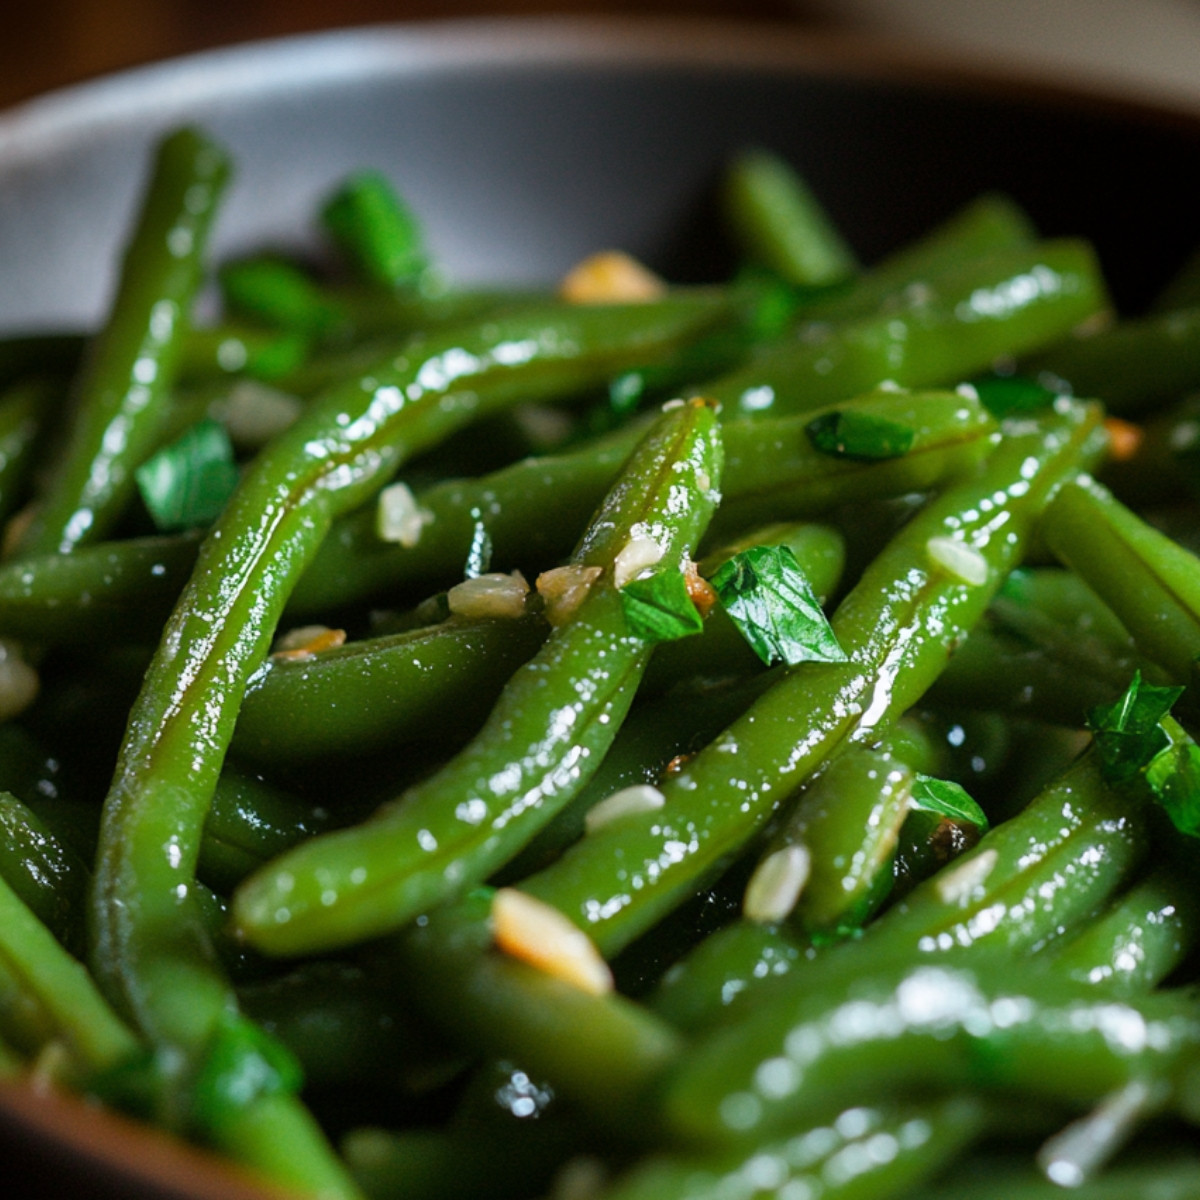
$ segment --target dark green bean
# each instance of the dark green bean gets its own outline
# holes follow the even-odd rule
[[[713,936],[665,978],[653,1008],[684,1029],[701,1028],[722,1018],[727,1009],[747,1007],[770,980],[801,973],[812,986],[861,971],[868,975],[878,960],[977,954],[976,946],[991,957],[1030,953],[1093,916],[1145,857],[1144,813],[1105,786],[1094,761],[1088,757],[1054,782],[1025,811],[997,826],[947,870],[927,880],[865,930],[861,940],[830,948],[822,954],[780,928],[741,922]]]
[[[985,1123],[983,1106],[965,1097],[940,1102],[881,1107],[873,1103],[845,1111],[825,1125],[792,1133],[787,1139],[725,1154],[665,1155],[650,1156],[612,1187],[601,1192],[604,1200],[760,1200],[793,1195],[831,1200],[879,1200],[906,1194],[945,1165],[979,1134]]]
[[[847,664],[800,664],[666,785],[664,812],[629,819],[592,835],[522,886],[570,916],[608,953],[615,952],[681,900],[701,880],[712,878],[805,779],[844,745],[871,741],[922,694],[942,668],[952,646],[982,613],[1003,576],[1020,555],[1023,539],[1048,493],[1088,452],[1098,414],[1092,410],[1069,410],[1037,432],[1008,436],[978,477],[953,487],[904,527],[834,614],[833,627],[850,660]],[[941,537],[971,548],[972,583],[930,556],[942,546]]]
[[[621,560],[639,536],[656,546],[655,571],[679,572],[706,525],[717,500],[722,457],[715,412],[701,401],[681,405],[664,413],[644,438],[581,541],[569,571],[588,571],[584,599],[570,619],[557,627],[539,654],[513,676],[478,736],[443,769],[384,808],[369,823],[307,842],[244,883],[235,900],[240,931],[250,942],[272,953],[295,953],[342,944],[399,927],[432,904],[481,881],[516,852],[587,781],[615,736],[648,660],[651,642],[626,622]]]
[[[938,1090],[953,1094],[967,1087],[1084,1105],[1136,1079],[1162,1087],[1180,1103],[1188,1097],[1187,1075],[1200,1041],[1200,1023],[1191,996],[1167,993],[1131,1001],[1031,971],[1015,982],[1009,968],[961,967],[907,962],[814,994],[796,977],[797,986],[783,987],[739,1021],[713,1032],[680,1063],[663,1091],[664,1122],[669,1132],[691,1144],[756,1141],[832,1116],[849,1104]]]
[[[1077,335],[1055,343],[1040,354],[1021,363],[1024,371],[1035,373],[1046,372],[1066,382],[1076,395],[1098,398],[1113,412],[1121,415],[1142,413],[1162,401],[1174,400],[1200,384],[1200,306],[1124,320],[1105,328],[1081,330]]]
[[[1033,244],[1037,234],[1027,214],[1009,197],[994,192],[976,197],[927,234],[893,252],[854,281],[854,285],[842,294],[817,298],[804,315],[827,321],[871,313],[886,305],[894,304],[906,288],[920,287],[940,275],[960,269],[964,262]]]
[[[844,283],[858,270],[855,257],[804,180],[787,162],[768,150],[743,151],[727,167],[723,196],[726,221],[746,254],[792,284],[802,287],[822,287]]]
[[[998,357],[1024,354],[1059,339],[1081,321],[1108,306],[1104,284],[1090,247],[1081,242],[1059,241],[997,253],[942,274],[904,297],[894,311],[839,322],[802,324],[788,339],[763,347],[746,366],[697,390],[719,401],[728,412],[751,416],[809,410],[855,396],[889,381],[908,387],[951,386],[988,368]]]
[[[156,444],[167,395],[179,366],[191,304],[198,286],[208,234],[230,167],[223,150],[195,131],[186,128],[167,137],[158,148],[153,177],[123,264],[119,286],[105,327],[90,348],[76,388],[76,405],[66,446],[33,521],[20,538],[20,553],[62,552],[104,537],[116,522],[133,490],[133,468]]]
[[[1143,521],[1087,476],[1064,486],[1047,509],[1042,526],[1042,536],[1058,558],[1076,571],[1122,620],[1141,652],[1162,666],[1174,681],[1184,684],[1200,651],[1200,563],[1195,556]]]

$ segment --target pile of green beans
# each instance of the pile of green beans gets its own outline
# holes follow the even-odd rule
[[[315,218],[318,253],[211,264],[205,247],[234,172],[224,148],[188,127],[158,145],[107,319],[98,331],[28,332],[0,346],[0,1047],[0,1086],[62,1087],[208,1148],[282,1193],[336,1200],[830,1200],[1195,1194],[1200,1113],[1200,746],[1200,561],[1184,532],[1200,519],[1200,321],[1192,263],[1147,314],[1115,313],[1096,254],[1082,239],[1043,240],[1016,203],[990,194],[868,268],[794,168],[763,149],[729,162],[720,198],[738,273],[703,287],[675,287],[620,256],[580,264],[559,288],[470,291],[447,284],[414,214],[382,173],[341,180]],[[222,299],[218,316],[195,325],[196,296],[211,275]]]

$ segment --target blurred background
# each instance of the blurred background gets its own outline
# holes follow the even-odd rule
[[[1200,109],[1200,0],[230,0],[0,0],[0,109],[45,91],[116,69],[241,41],[374,22],[550,14],[694,15],[820,28],[1007,68],[1013,64],[1032,76],[1096,82],[1107,89]]]

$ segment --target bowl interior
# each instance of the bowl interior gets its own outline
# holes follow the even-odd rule
[[[388,171],[427,223],[435,249],[456,277],[470,281],[551,280],[577,257],[601,246],[622,246],[680,279],[716,278],[727,264],[709,199],[715,172],[731,150],[750,143],[774,147],[800,166],[867,261],[986,188],[1004,188],[1026,204],[1046,234],[1077,232],[1095,238],[1120,299],[1134,305],[1147,298],[1195,237],[1194,212],[1180,183],[1200,159],[1200,126],[1125,106],[1097,104],[902,69],[783,34],[734,29],[716,46],[711,27],[517,25],[361,30],[216,52],[80,87],[0,116],[0,330],[93,322],[102,314],[151,141],[163,129],[184,120],[202,123],[234,150],[239,175],[219,221],[216,253],[310,239],[313,206],[344,172],[370,164]]]
[[[370,165],[387,170],[427,223],[434,249],[456,277],[469,281],[551,280],[587,251],[620,245],[678,280],[718,279],[730,264],[712,204],[712,183],[729,152],[748,143],[774,147],[803,170],[866,261],[905,240],[983,189],[1005,189],[1026,205],[1046,234],[1081,233],[1095,240],[1119,301],[1134,308],[1150,297],[1197,238],[1193,196],[1179,184],[1200,166],[1200,123],[1144,110],[922,73],[781,32],[674,25],[517,25],[363,30],[219,52],[83,86],[0,115],[0,332],[92,324],[103,312],[150,144],[160,131],[183,120],[201,123],[233,149],[239,176],[219,223],[216,255],[269,243],[297,244],[312,240],[311,215],[320,197],[348,170]],[[108,1153],[79,1134],[87,1114],[51,1120],[0,1093],[0,1152],[20,1141],[27,1184],[12,1195],[216,1196],[234,1193],[183,1172],[180,1192],[134,1165],[124,1174],[111,1161],[140,1158],[136,1151]]]

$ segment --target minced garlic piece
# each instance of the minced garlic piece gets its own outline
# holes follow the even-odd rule
[[[622,789],[610,795],[593,806],[585,815],[585,831],[591,833],[627,815],[658,810],[664,806],[665,798],[660,789],[648,784],[637,784]]]
[[[344,644],[347,636],[345,630],[331,628],[321,625],[313,625],[294,628],[276,640],[271,657],[286,660],[307,658],[319,652],[335,648]]]
[[[514,570],[511,574],[487,573],[464,581],[451,588],[446,595],[450,613],[467,618],[518,618],[524,615],[529,586],[521,572]]]
[[[633,257],[621,251],[604,251],[588,257],[571,269],[561,282],[559,291],[561,298],[571,303],[590,304],[646,302],[659,299],[668,291],[665,282]]]
[[[992,847],[964,860],[952,868],[941,872],[935,876],[935,889],[940,900],[947,904],[964,903],[970,899],[976,888],[984,883],[998,862],[998,852]]]
[[[925,547],[930,559],[950,574],[967,584],[979,586],[987,582],[988,566],[986,558],[976,549],[951,537],[935,537],[929,539]]]
[[[492,903],[491,916],[495,943],[502,951],[591,994],[601,995],[612,991],[614,986],[611,971],[592,941],[559,910],[515,888],[502,888],[496,892]]]
[[[376,532],[380,540],[401,545],[410,550],[419,543],[424,527],[433,521],[433,514],[419,506],[409,486],[399,481],[380,491],[376,512]]]
[[[574,614],[587,596],[591,587],[603,572],[599,566],[585,566],[572,564],[542,572],[536,579],[536,589],[544,601],[547,620],[556,627],[566,623]]]
[[[644,535],[636,535],[631,537],[614,558],[614,583],[619,590],[647,569],[657,564],[665,554],[664,548],[655,540]]]
[[[785,920],[794,908],[809,877],[811,868],[811,854],[802,844],[792,844],[775,851],[760,862],[752,875],[745,892],[743,902],[743,914],[749,920],[760,923],[775,922]]]

